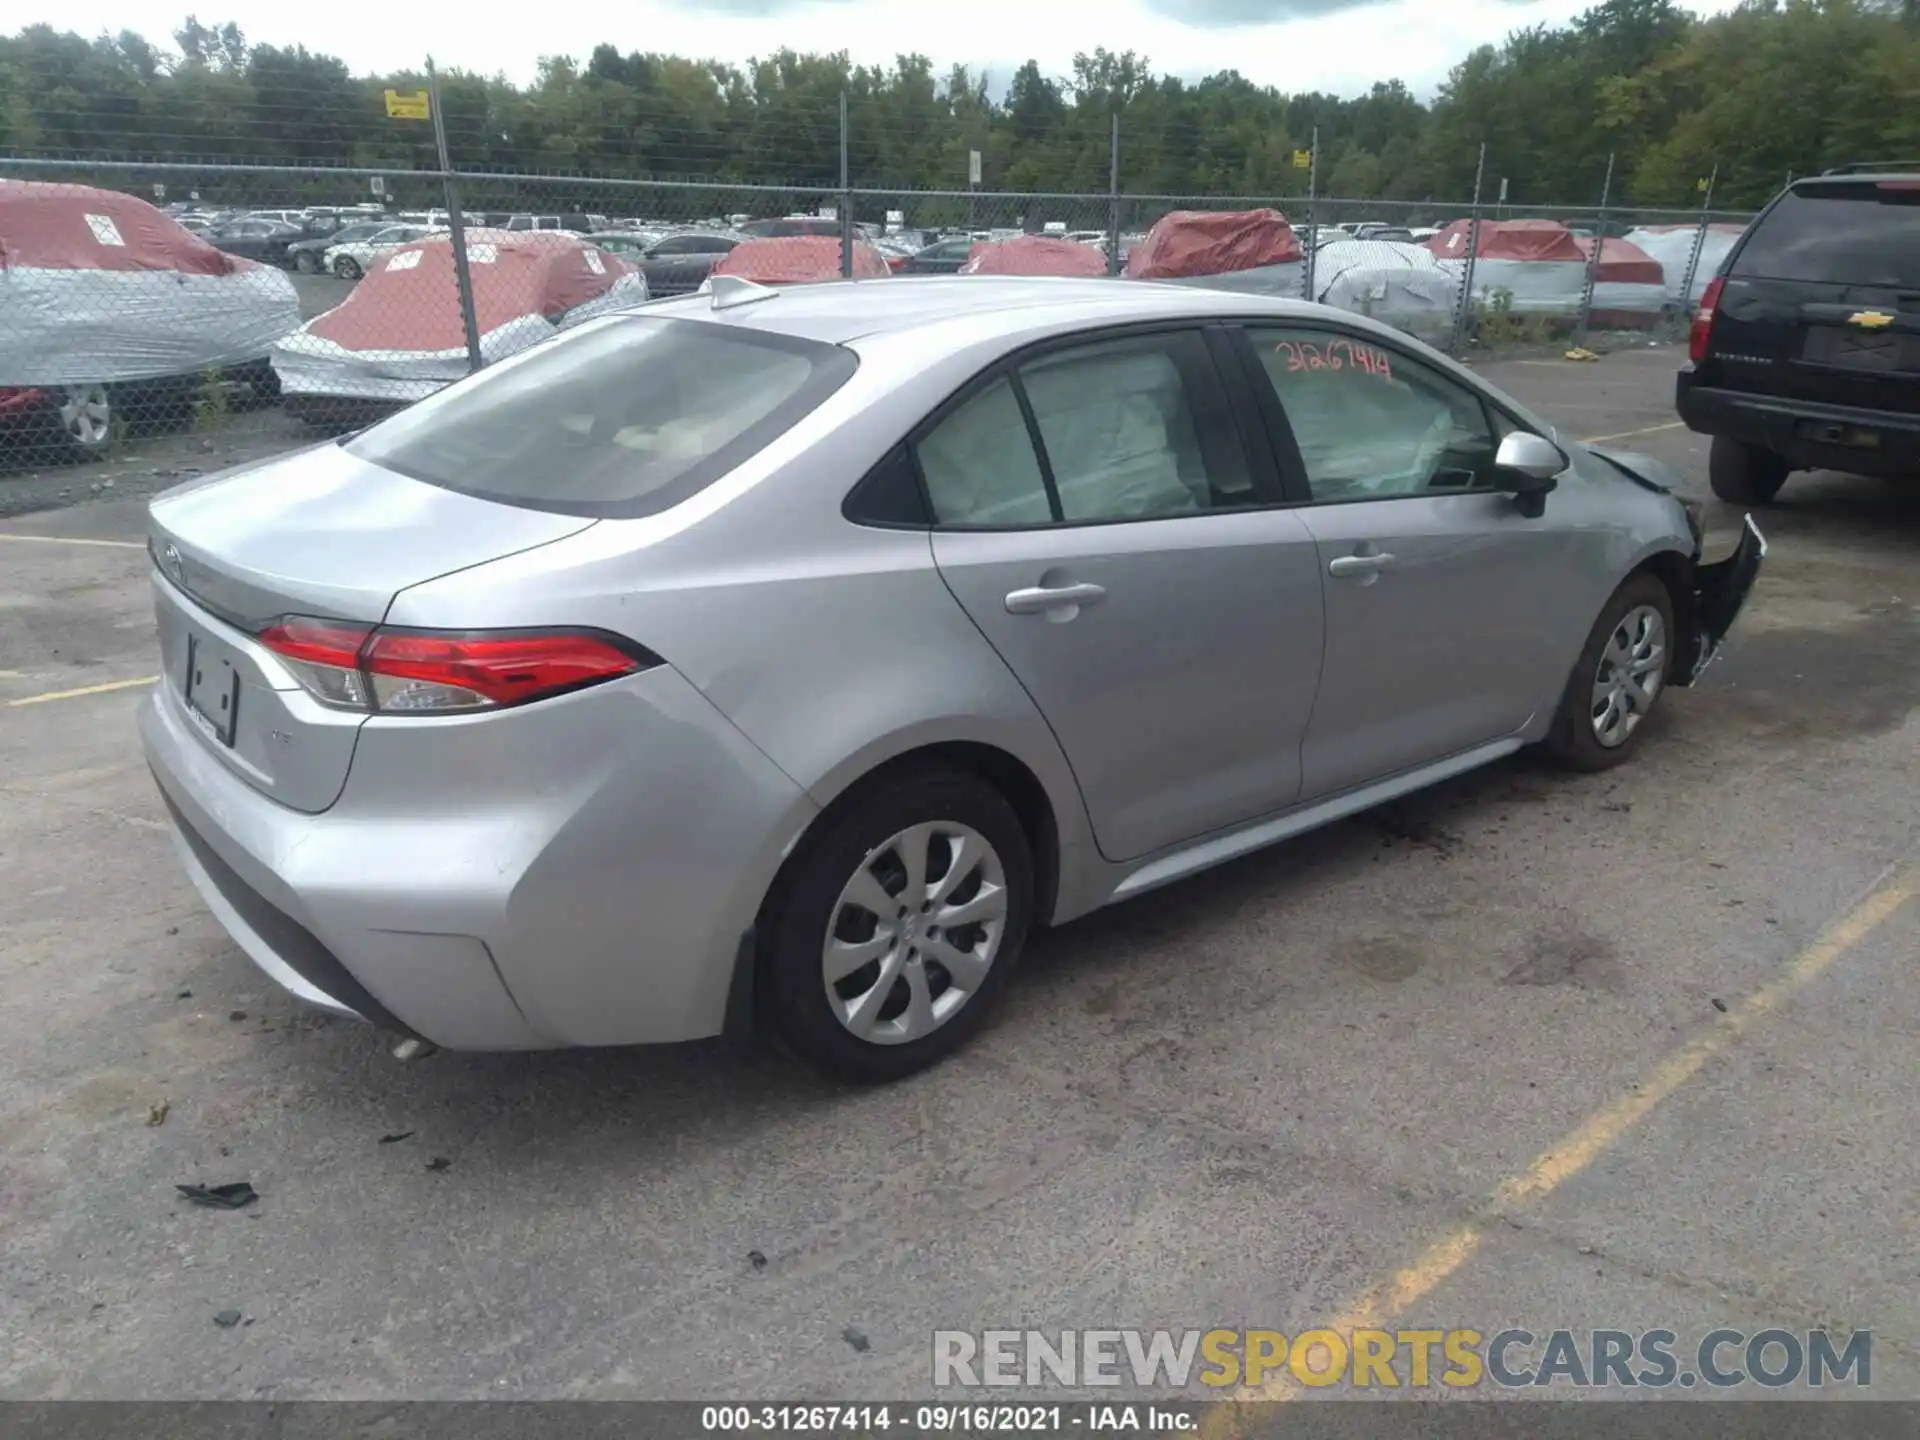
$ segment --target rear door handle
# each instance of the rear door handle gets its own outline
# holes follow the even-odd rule
[[[1005,607],[1009,613],[1020,615],[1042,613],[1057,609],[1090,605],[1104,598],[1106,591],[1102,586],[1090,582],[1056,587],[1037,587],[1015,590],[1005,596]]]
[[[1328,563],[1328,574],[1337,577],[1367,576],[1391,567],[1395,562],[1395,557],[1390,553],[1361,554],[1336,557]]]

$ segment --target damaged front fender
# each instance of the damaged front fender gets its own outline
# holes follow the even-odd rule
[[[1693,570],[1694,593],[1693,658],[1679,678],[1680,685],[1693,686],[1719,654],[1723,643],[1750,594],[1768,550],[1766,540],[1750,514],[1744,517],[1740,541],[1728,558],[1712,563],[1695,563]]]

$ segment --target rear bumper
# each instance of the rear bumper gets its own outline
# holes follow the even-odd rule
[[[189,878],[234,940],[264,973],[303,1002],[452,1049],[501,1050],[682,1041],[723,1031],[738,948],[788,844],[814,812],[810,801],[673,670],[662,666],[622,681],[490,717],[367,721],[339,801],[319,815],[294,811],[259,792],[219,761],[170,682],[156,685],[138,715],[144,748],[172,818]]]
[[[1887,477],[1920,476],[1920,415],[1849,407],[1725,389],[1701,383],[1691,364],[1680,371],[1676,381],[1676,406],[1680,418],[1693,432],[1735,439],[1781,456],[1795,469],[1830,469],[1846,473]]]

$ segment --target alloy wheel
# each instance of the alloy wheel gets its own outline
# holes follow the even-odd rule
[[[65,386],[61,389],[58,410],[61,425],[72,443],[83,451],[92,452],[102,449],[110,440],[112,419],[110,399],[103,383]]]
[[[1003,861],[991,844],[969,825],[937,820],[907,827],[867,853],[833,905],[822,949],[822,976],[832,1013],[853,1036],[873,1044],[894,1045],[920,1039],[948,1022],[983,987],[1004,939],[1009,900]]]
[[[1617,622],[1601,654],[1591,692],[1591,721],[1595,738],[1602,747],[1613,749],[1625,743],[1649,712],[1664,683],[1667,666],[1666,622],[1654,605],[1640,604],[1627,611]]]

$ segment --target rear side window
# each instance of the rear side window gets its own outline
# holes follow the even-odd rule
[[[1759,222],[1737,254],[1730,273],[1734,276],[1894,288],[1920,288],[1920,181],[1826,183],[1789,191]]]
[[[853,374],[858,361],[843,347],[704,322],[635,316],[618,318],[539,345],[524,355],[462,382],[373,427],[347,443],[350,452],[372,463],[450,490],[533,509],[612,518],[656,513],[678,503],[748,459],[814,409]]]
[[[1018,400],[1009,380],[1002,376],[964,402],[918,444],[917,454],[936,520],[944,525],[1035,526],[1052,523],[1051,501]]]
[[[1203,337],[1193,330],[1122,337],[1046,352],[1021,365],[1013,377],[999,375],[940,420],[914,447],[935,521],[942,525],[1029,527],[1051,524],[1162,519],[1252,503],[1254,495],[1243,451]]]

